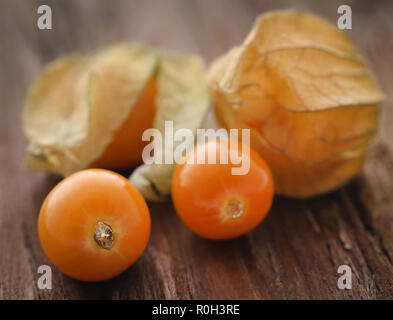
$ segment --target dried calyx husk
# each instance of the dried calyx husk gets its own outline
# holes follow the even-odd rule
[[[311,14],[290,10],[273,12],[260,16],[243,44],[230,50],[227,54],[213,62],[208,74],[210,91],[216,105],[216,112],[219,122],[228,128],[250,128],[251,136],[251,146],[259,152],[271,167],[274,178],[276,191],[280,194],[297,197],[307,197],[323,193],[339,187],[359,172],[364,161],[367,151],[376,132],[378,120],[378,106],[383,98],[381,91],[373,78],[364,61],[347,35],[328,22]]]
[[[63,57],[50,64],[39,76],[30,89],[24,106],[23,119],[24,132],[29,141],[27,149],[27,164],[30,168],[47,170],[65,176],[82,169],[99,165],[108,146],[112,144],[116,135],[125,123],[136,125],[128,121],[133,110],[149,81],[155,83],[153,102],[155,108],[151,123],[160,130],[165,120],[174,120],[174,125],[195,130],[201,125],[209,103],[204,62],[200,58],[195,56],[164,51],[133,43],[120,43],[88,55],[72,55]],[[136,174],[133,181],[147,199],[161,199],[170,192],[163,185],[170,185],[172,165],[163,167],[143,166],[143,178]],[[128,128],[127,134],[133,131]],[[129,152],[141,152],[135,150]]]
[[[158,129],[165,141],[165,121],[173,121],[173,129],[175,133],[179,129],[190,129],[196,138],[196,131],[201,125],[203,121],[210,102],[208,92],[206,78],[206,74],[200,64],[190,64],[187,57],[182,58],[171,56],[162,61],[160,65],[161,75],[158,79],[158,86],[162,89],[158,91],[157,101],[160,101],[160,108],[157,108],[157,114],[154,120],[154,128]],[[130,178],[131,183],[136,186],[145,198],[149,200],[156,201],[168,200],[171,190],[172,176],[175,168],[175,164],[168,163],[154,163],[140,165],[132,174]],[[194,145],[194,141],[173,141],[173,148],[164,148],[163,153],[163,159],[167,158],[166,152],[173,153],[179,144],[183,144],[184,150],[188,150]],[[162,148],[162,141],[156,140],[152,142],[154,150]]]

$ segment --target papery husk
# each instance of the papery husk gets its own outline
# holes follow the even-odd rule
[[[157,64],[157,55],[150,49],[134,44],[124,43],[105,49],[87,57],[74,56],[62,58],[49,65],[32,86],[26,100],[23,116],[23,126],[25,134],[30,143],[27,149],[27,164],[30,168],[47,170],[65,176],[87,167],[102,154],[108,144],[112,139],[112,135],[121,125],[127,117],[131,109],[137,100],[146,83],[154,72]]]
[[[346,182],[360,171],[365,158],[366,152],[376,132],[378,120],[378,106],[383,98],[381,91],[353,43],[344,33],[328,22],[311,14],[291,10],[273,12],[260,16],[243,44],[230,50],[227,54],[214,61],[209,71],[209,83],[212,96],[216,103],[217,116],[221,123],[228,128],[251,128],[251,146],[259,152],[271,167],[277,192],[284,195],[298,197],[308,197],[332,190]]]
[[[186,128],[192,130],[195,136],[196,130],[202,123],[209,105],[209,100],[204,63],[201,59],[191,56],[166,53],[162,53],[161,58],[157,72],[159,75],[157,78],[158,84],[157,105],[156,116],[154,122],[154,127],[160,130],[164,142],[165,136],[165,120],[172,120],[174,133],[179,129]],[[154,164],[143,164],[134,171],[130,178],[131,183],[136,186],[146,199],[154,201],[163,201],[167,200],[171,190],[172,175],[176,164]],[[154,139],[153,144],[154,148],[163,148]],[[173,141],[174,149],[182,142]],[[173,152],[164,148],[163,157],[165,160],[165,152]]]
[[[124,123],[149,79],[155,77],[157,82],[156,113],[153,126],[163,131],[164,119],[173,120],[175,128],[189,128],[194,130],[201,125],[208,103],[208,97],[205,66],[198,57],[180,54],[164,52],[133,43],[121,43],[87,56],[69,56],[61,58],[49,65],[33,84],[26,100],[23,116],[23,128],[29,143],[27,150],[27,164],[30,168],[47,170],[65,176],[82,169],[87,168],[102,155],[108,145],[112,140],[114,132]],[[173,164],[144,166],[144,175],[140,177],[141,170],[136,170],[131,180],[148,200],[162,200],[169,194]]]

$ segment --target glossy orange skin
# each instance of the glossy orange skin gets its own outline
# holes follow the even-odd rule
[[[145,249],[150,235],[150,216],[148,208],[142,196],[125,178],[116,173],[101,169],[88,169],[76,173],[62,180],[47,196],[41,208],[38,221],[38,229],[40,241],[45,252],[51,261],[63,272],[72,278],[84,281],[100,281],[112,278],[124,271],[135,262]],[[99,221],[104,222],[112,227],[114,236],[113,247],[109,250],[100,247],[94,239],[94,234]]]
[[[92,167],[96,167],[119,170],[133,167],[142,163],[142,153],[143,149],[150,141],[142,141],[142,135],[145,130],[153,127],[153,122],[155,114],[155,101],[157,90],[157,85],[156,80],[153,76],[147,83],[140,95],[136,103],[132,108],[129,115],[122,125],[114,134],[112,140],[98,160],[93,163]]]
[[[273,180],[270,170],[262,158],[254,151],[250,149],[250,171],[244,175],[233,175],[231,170],[234,166],[229,160],[229,164],[195,164],[197,148],[205,148],[205,153],[212,152],[219,154],[219,147],[221,143],[231,152],[237,151],[225,141],[214,141],[196,147],[195,152],[188,155],[187,159],[194,156],[194,164],[185,163],[178,165],[174,173],[172,185],[172,198],[178,215],[188,228],[201,237],[216,240],[231,239],[242,235],[256,227],[266,216],[271,206],[274,192]],[[234,218],[228,213],[228,204],[235,201],[241,203],[243,207],[243,213],[240,217]],[[239,145],[240,151],[243,146]]]

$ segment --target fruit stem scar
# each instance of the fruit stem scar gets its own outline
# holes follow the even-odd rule
[[[234,200],[232,201],[231,201],[227,204],[226,209],[227,214],[232,218],[235,219],[239,218],[244,212],[244,208],[243,204],[240,201]]]
[[[97,223],[97,227],[94,236],[94,238],[97,244],[101,247],[107,250],[109,250],[112,248],[114,240],[113,231],[110,225],[109,225],[101,221]]]

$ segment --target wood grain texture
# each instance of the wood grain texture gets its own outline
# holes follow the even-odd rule
[[[208,62],[243,40],[257,15],[270,9],[293,8],[312,11],[333,21],[337,20],[337,8],[341,1],[242,1],[238,0],[156,1],[85,0],[29,1],[0,0],[0,155],[0,299],[275,299],[393,299],[393,116],[393,70],[391,58],[393,47],[393,1],[345,1],[353,8],[353,30],[349,32],[369,61],[386,95],[382,112],[380,134],[360,176],[336,192],[309,200],[298,200],[276,197],[272,210],[265,222],[246,236],[227,242],[213,242],[200,239],[187,230],[175,214],[171,204],[149,204],[152,215],[152,230],[150,244],[140,260],[119,277],[103,283],[87,284],[72,280],[53,268],[53,290],[39,290],[36,285],[38,277],[37,269],[40,264],[51,264],[39,245],[36,223],[40,205],[48,192],[61,178],[41,172],[31,172],[25,169],[23,160],[26,143],[21,130],[21,109],[28,86],[44,65],[62,54],[79,51],[84,53],[120,40],[131,40],[199,54]],[[53,10],[53,30],[39,31],[36,25],[37,9],[40,3],[49,4]],[[337,267],[349,263],[353,272],[353,290],[339,290],[337,286]]]

